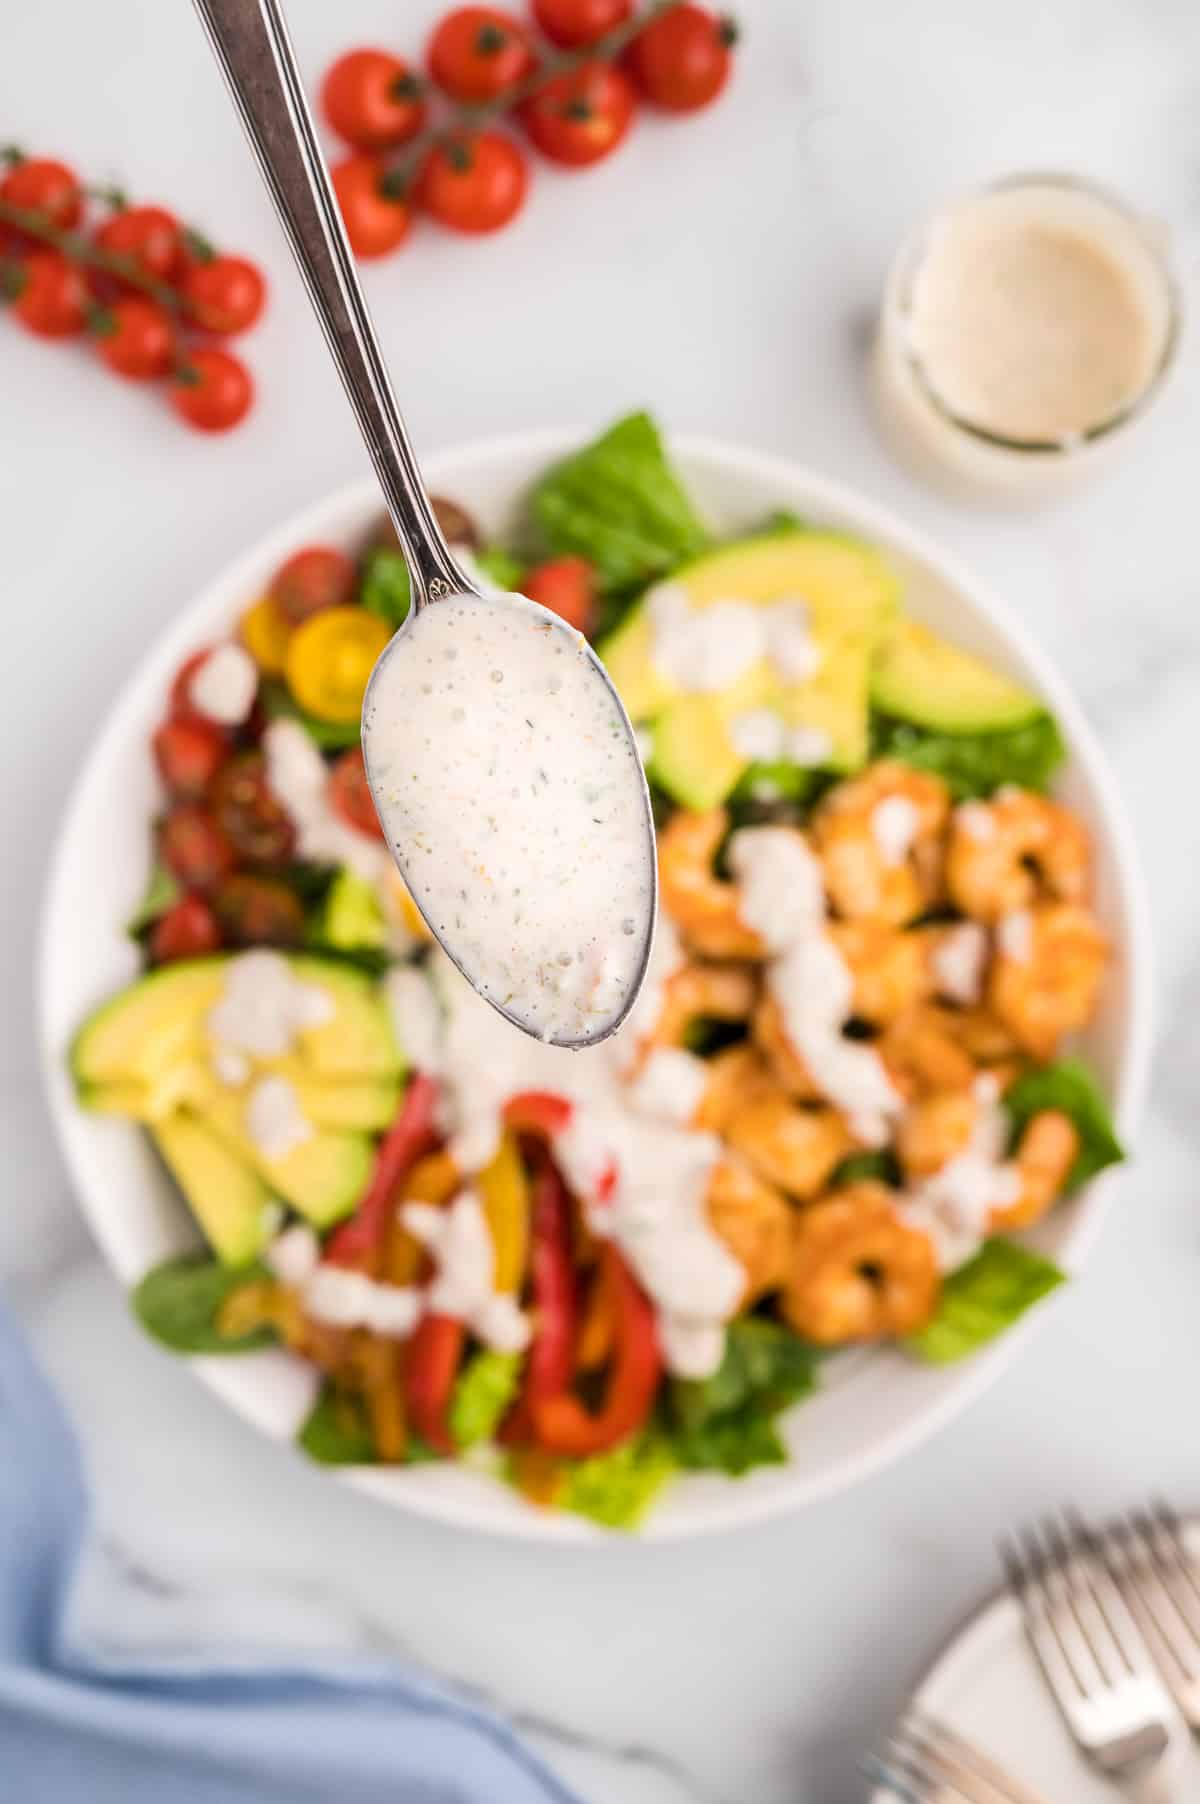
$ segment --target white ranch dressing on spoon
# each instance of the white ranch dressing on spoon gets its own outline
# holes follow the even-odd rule
[[[643,970],[654,892],[653,844],[640,759],[623,714],[578,633],[520,596],[487,600],[459,594],[423,607],[402,630],[404,643],[380,662],[367,693],[362,736],[366,766],[385,834],[420,910],[479,992],[541,1039],[563,1042],[599,1039],[622,1014]]]

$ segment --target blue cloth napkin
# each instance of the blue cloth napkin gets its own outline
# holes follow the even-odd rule
[[[24,1804],[305,1804],[579,1804],[504,1725],[426,1676],[377,1660],[340,1657],[279,1662],[226,1652],[150,1658],[103,1653],[72,1639],[67,1607],[90,1511],[79,1450],[68,1422],[11,1316],[0,1305],[0,1799]]]

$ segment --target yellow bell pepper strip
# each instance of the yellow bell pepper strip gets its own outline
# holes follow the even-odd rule
[[[267,595],[249,608],[241,617],[239,632],[242,643],[262,673],[271,677],[283,676],[287,652],[293,629],[271,596]]]
[[[399,1186],[399,1202],[419,1201],[441,1207],[450,1201],[461,1185],[461,1175],[453,1158],[446,1150],[430,1153],[415,1164]],[[419,1279],[427,1257],[426,1251],[404,1225],[400,1212],[396,1209],[388,1226],[382,1271],[387,1282],[397,1285],[409,1285]]]
[[[477,1178],[477,1189],[492,1241],[494,1257],[493,1286],[498,1293],[516,1293],[523,1283],[528,1255],[530,1204],[530,1185],[515,1136],[508,1132],[502,1134],[495,1156]]]
[[[389,624],[361,608],[345,606],[324,609],[295,629],[287,645],[285,670],[288,686],[299,705],[323,722],[349,723],[359,719],[366,685],[375,663],[393,634]]]
[[[382,1463],[398,1463],[403,1459],[407,1446],[407,1423],[402,1378],[402,1350],[395,1342],[382,1337],[360,1332],[355,1338],[354,1356],[359,1372],[375,1454]]]

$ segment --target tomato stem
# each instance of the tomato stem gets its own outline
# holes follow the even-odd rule
[[[69,261],[79,267],[101,270],[146,293],[176,316],[187,317],[187,310],[179,294],[168,284],[148,275],[135,258],[103,249],[84,233],[55,226],[43,211],[15,206],[0,199],[0,222],[13,226],[28,236],[56,249]]]

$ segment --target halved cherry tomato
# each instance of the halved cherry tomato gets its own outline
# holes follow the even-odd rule
[[[77,178],[70,168],[57,160],[45,158],[29,158],[13,163],[0,181],[0,199],[13,206],[43,215],[46,222],[60,229],[71,229],[78,224],[82,215],[82,192]]]
[[[359,718],[366,686],[375,663],[392,635],[388,623],[359,607],[334,607],[317,614],[296,628],[289,642],[286,658],[286,676],[289,688],[300,705],[321,720],[346,724]]]
[[[132,293],[118,296],[109,306],[99,309],[91,327],[97,336],[99,353],[106,365],[116,373],[131,380],[148,380],[163,375],[171,365],[174,333],[170,317],[164,308],[147,296]]]
[[[569,49],[590,45],[625,22],[632,13],[632,0],[533,0],[533,12],[536,22],[547,37],[559,47]]]
[[[207,659],[212,648],[204,648],[186,657],[173,679],[168,697],[168,714],[171,719],[207,721],[207,717],[198,709],[192,699],[190,688],[192,679]]]
[[[227,736],[218,725],[205,719],[185,717],[168,720],[155,731],[152,743],[154,756],[164,783],[173,796],[187,800],[198,800],[203,796],[227,755],[229,749]]]
[[[448,138],[429,153],[418,176],[417,196],[421,205],[440,223],[463,233],[475,234],[491,232],[506,226],[522,207],[527,187],[527,167],[519,147],[502,133],[462,131]]]
[[[714,15],[698,5],[687,3],[673,6],[653,20],[634,38],[627,53],[627,66],[639,89],[650,102],[668,110],[685,112],[700,109],[716,98],[727,82],[731,65],[730,49],[738,35],[732,20]]]
[[[571,555],[547,561],[531,568],[522,579],[521,590],[527,597],[558,615],[582,633],[588,633],[594,624],[595,612],[595,567],[585,558]]]
[[[422,1318],[407,1346],[404,1371],[404,1386],[409,1418],[414,1429],[429,1446],[439,1453],[453,1456],[455,1447],[448,1420],[449,1406],[465,1342],[465,1325],[456,1318],[430,1312]]]
[[[171,279],[176,273],[181,258],[182,238],[178,223],[172,214],[159,206],[145,205],[119,210],[100,226],[95,235],[97,245],[110,254],[126,258],[144,275],[164,281]]]
[[[304,938],[304,912],[298,897],[283,883],[264,877],[238,873],[227,878],[213,894],[213,906],[224,936],[230,943],[240,946],[265,945],[291,947],[302,945]]]
[[[57,251],[35,249],[20,261],[16,271],[13,311],[25,327],[38,336],[55,339],[77,335],[83,329],[89,302],[87,286],[79,269]]]
[[[600,1257],[614,1307],[614,1350],[606,1392],[598,1413],[589,1413],[582,1401],[568,1390],[534,1400],[531,1409],[537,1442],[549,1452],[581,1458],[607,1450],[628,1439],[644,1425],[652,1409],[663,1369],[655,1311],[617,1248],[609,1241],[602,1246]]]
[[[163,862],[186,887],[208,894],[224,881],[234,869],[236,862],[234,848],[209,811],[197,803],[182,802],[170,810],[160,826],[159,847]]]
[[[351,248],[357,256],[367,259],[387,255],[403,242],[411,229],[411,210],[403,192],[393,190],[389,185],[390,177],[377,157],[358,153],[333,166],[331,177]]]
[[[269,787],[263,754],[255,749],[238,752],[219,769],[210,786],[208,801],[211,812],[241,861],[260,868],[287,864],[295,848],[295,828],[288,813]]]
[[[149,938],[149,951],[152,962],[159,964],[178,960],[205,956],[219,950],[222,943],[220,926],[210,905],[200,895],[188,894],[166,911],[154,925]]]
[[[252,406],[254,395],[253,381],[247,369],[237,358],[219,349],[200,346],[189,350],[186,359],[175,372],[170,392],[173,407],[186,422],[199,430],[210,432],[224,431],[241,422]]]
[[[454,9],[436,27],[428,46],[428,64],[433,80],[452,98],[471,104],[495,99],[534,69],[535,57],[526,33],[519,20],[503,10],[486,6],[465,6]]]
[[[383,50],[366,48],[348,52],[336,60],[325,76],[321,91],[322,105],[331,126],[349,145],[362,150],[383,150],[407,141],[421,129],[426,115],[420,80],[405,61]]]
[[[292,626],[300,624],[324,609],[344,606],[350,601],[355,585],[355,567],[345,554],[331,546],[314,545],[303,548],[287,559],[271,579],[269,596]]]
[[[521,118],[535,146],[550,159],[563,165],[581,167],[595,163],[613,151],[628,132],[636,106],[634,88],[627,76],[613,64],[595,60],[550,80],[521,108]]]
[[[335,809],[349,825],[365,835],[381,840],[385,837],[368,787],[361,747],[355,746],[344,751],[334,764],[329,781],[329,799]]]
[[[247,259],[224,254],[189,261],[181,282],[181,293],[190,316],[202,329],[221,335],[232,335],[248,329],[260,316],[265,302],[266,286],[261,270]]]
[[[263,674],[269,676],[281,676],[284,670],[287,644],[292,630],[291,622],[286,618],[273,597],[267,594],[248,609],[241,617],[238,630],[241,641]]]

